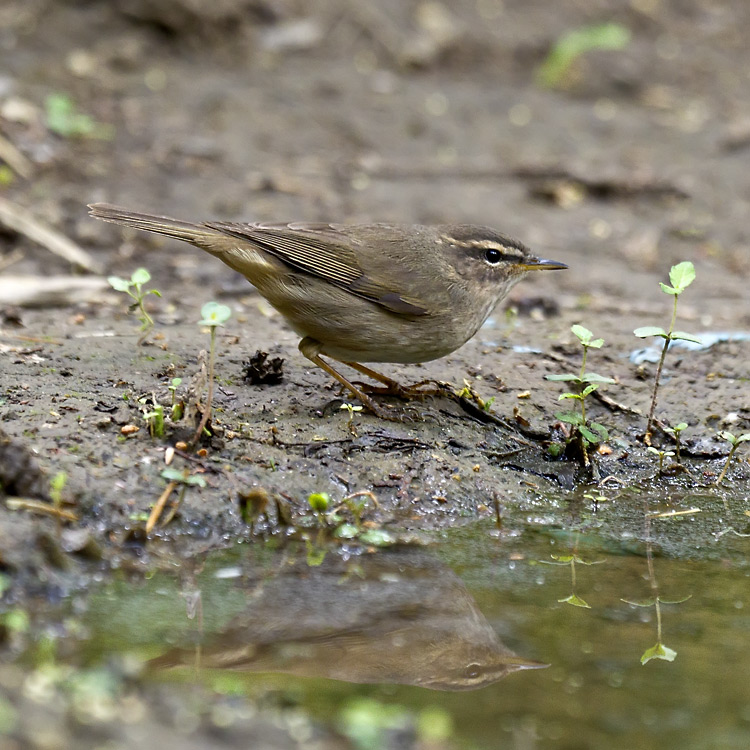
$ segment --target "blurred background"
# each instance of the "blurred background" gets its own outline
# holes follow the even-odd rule
[[[104,200],[193,219],[473,222],[487,224],[523,240],[543,255],[579,265],[577,272],[540,280],[560,292],[639,295],[647,274],[663,273],[678,259],[701,261],[729,276],[721,293],[741,290],[732,283],[748,273],[747,201],[749,196],[750,106],[748,99],[750,6],[742,0],[462,0],[455,2],[404,0],[297,0],[111,0],[6,0],[0,12],[0,195],[83,246],[109,266],[117,266],[119,231],[86,218],[85,203]],[[15,238],[12,247],[25,253],[13,271],[34,271],[51,260],[32,243]],[[205,272],[227,278],[232,272],[211,263]]]

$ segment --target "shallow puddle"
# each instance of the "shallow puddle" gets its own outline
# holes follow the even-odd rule
[[[407,726],[426,746],[481,748],[747,748],[750,744],[750,702],[746,650],[750,627],[746,539],[726,534],[698,557],[670,558],[647,544],[637,553],[589,533],[566,533],[547,525],[529,526],[528,519],[514,531],[497,530],[488,522],[447,533],[431,547],[344,553],[299,544],[243,545],[175,566],[174,575],[159,571],[148,580],[113,582],[91,597],[82,618],[87,638],[68,653],[76,662],[91,666],[126,651],[148,660],[147,678],[164,683],[197,681],[271,703],[293,702],[304,714],[349,736],[355,747],[393,747],[393,731]],[[680,520],[672,519],[672,529],[678,537]]]

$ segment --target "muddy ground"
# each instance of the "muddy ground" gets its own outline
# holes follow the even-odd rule
[[[655,458],[640,441],[648,409],[655,364],[629,358],[643,343],[631,334],[638,325],[668,325],[671,300],[658,289],[674,262],[693,261],[698,277],[681,299],[678,327],[696,334],[750,331],[748,205],[750,199],[749,6],[744,0],[662,2],[492,2],[318,2],[239,0],[214,3],[9,1],[0,12],[0,130],[11,147],[1,197],[72,239],[90,254],[97,273],[76,268],[11,228],[0,234],[5,290],[59,274],[101,278],[146,266],[162,296],[147,298],[156,326],[143,346],[124,297],[105,287],[69,292],[64,301],[21,304],[6,290],[1,347],[2,425],[6,493],[49,498],[48,477],[66,472],[63,500],[86,535],[57,542],[55,519],[0,507],[0,549],[8,604],[74,589],[103,560],[136,559],[145,550],[137,530],[163,488],[164,447],[191,433],[183,424],[168,425],[166,440],[151,439],[142,414],[156,401],[169,404],[169,380],[181,376],[183,398],[209,336],[197,326],[203,302],[219,299],[234,311],[217,340],[214,434],[202,456],[176,456],[172,465],[203,476],[207,487],[190,489],[170,525],[154,533],[187,557],[253,533],[241,516],[238,496],[261,487],[271,499],[265,533],[276,528],[275,500],[294,517],[304,514],[310,492],[327,492],[335,502],[354,492],[371,491],[378,500],[369,522],[400,533],[429,531],[493,515],[496,500],[501,509],[563,495],[575,502],[611,475],[607,488],[642,485],[659,494]],[[296,351],[297,338],[244,279],[198,250],[96,222],[87,216],[86,204],[102,200],[189,219],[468,222],[491,225],[571,268],[522,282],[473,341],[442,361],[382,368],[406,383],[430,377],[470,387],[492,404],[493,419],[444,398],[426,399],[417,422],[392,423],[341,409],[338,389]],[[688,422],[684,450],[693,476],[667,479],[674,509],[690,506],[690,490],[716,494],[742,517],[750,466],[738,460],[722,490],[711,489],[727,451],[716,430],[750,430],[750,341],[739,339],[698,351],[674,350],[668,357],[656,415],[666,424]],[[612,435],[592,473],[548,456],[549,442],[561,439],[559,385],[544,375],[578,370],[581,352],[569,328],[579,322],[607,340],[590,358],[590,369],[618,380],[589,411]],[[536,83],[535,70],[564,31],[607,21],[630,28],[632,39],[622,51],[594,51],[577,60],[554,89]],[[257,386],[243,380],[243,362],[259,349],[284,360],[282,382]],[[49,96],[63,94],[96,124],[68,119],[62,129],[49,122]],[[45,474],[34,483],[15,481],[25,475],[30,454]],[[628,513],[613,513],[613,535]]]

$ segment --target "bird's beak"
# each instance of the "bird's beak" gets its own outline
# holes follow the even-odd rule
[[[544,259],[530,259],[523,264],[523,268],[528,271],[547,270],[561,270],[569,268],[566,264],[557,261]]]

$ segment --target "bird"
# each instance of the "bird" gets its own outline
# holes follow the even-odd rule
[[[140,212],[105,203],[90,204],[91,217],[184,241],[213,255],[244,276],[281,315],[300,338],[299,351],[351,392],[371,413],[390,420],[394,416],[325,359],[335,360],[384,385],[380,391],[408,397],[423,393],[418,385],[408,387],[362,363],[412,364],[434,360],[450,354],[472,338],[509,290],[530,272],[566,269],[565,263],[536,257],[524,244],[490,228],[469,224],[422,225],[418,224],[263,223],[216,221],[194,222]]]

